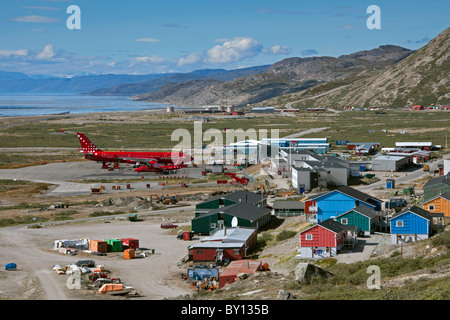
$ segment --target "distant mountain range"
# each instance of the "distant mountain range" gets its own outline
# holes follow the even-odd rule
[[[414,51],[397,46],[387,45],[371,50],[337,57],[288,58],[274,64],[261,73],[253,74],[233,79],[229,81],[215,81],[207,80],[187,81],[175,84],[170,83],[156,91],[134,96],[134,100],[174,104],[180,106],[225,105],[244,105],[256,103],[275,97],[302,91],[322,83],[346,78],[390,66],[412,54]]]
[[[135,100],[184,106],[223,105],[272,105],[283,107],[287,102],[300,101],[293,107],[312,106],[353,105],[358,106],[405,106],[413,104],[450,104],[450,95],[448,75],[450,71],[450,28],[447,28],[427,45],[416,51],[393,45],[386,45],[376,48],[338,57],[287,58],[271,65],[232,70],[214,69],[207,69],[184,73],[137,75],[91,75],[68,78],[50,78],[39,76],[28,76],[22,73],[0,71],[0,92],[25,92],[80,93],[98,95],[121,95],[130,96]]]
[[[124,95],[128,96],[156,91],[164,85],[170,83],[175,83],[189,80],[208,79],[214,79],[224,81],[251,74],[263,72],[271,66],[259,66],[249,68],[233,70],[213,69],[208,69],[198,70],[188,73],[149,74],[147,75],[118,75],[114,74],[77,76],[70,78],[65,78],[38,76],[29,76],[24,73],[0,71],[0,92],[11,93],[83,93],[95,95]]]

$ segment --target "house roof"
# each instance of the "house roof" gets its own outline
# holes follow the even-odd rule
[[[447,174],[447,175],[431,179],[424,185],[424,188],[432,186],[443,183],[444,184],[446,184],[450,186],[450,173]]]
[[[219,213],[224,213],[241,218],[252,221],[256,220],[261,217],[271,213],[271,209],[264,207],[259,207],[248,203],[242,202],[216,209],[213,209],[206,213],[198,217],[194,218],[194,220],[203,218],[207,216]]]
[[[272,207],[275,209],[297,209],[301,210],[304,209],[304,202],[298,201],[292,201],[278,200],[274,202]]]
[[[215,242],[220,241],[223,243],[233,243],[246,242],[250,236],[254,233],[256,229],[252,228],[238,227],[232,228],[228,228],[224,228],[216,229],[212,231],[210,236],[205,238],[200,242]]]
[[[359,200],[366,202],[368,202],[368,200],[373,200],[381,203],[381,199],[380,201],[379,199],[362,192],[353,188],[347,186],[343,186],[339,188],[338,187],[337,191],[348,195]]]
[[[336,233],[337,233],[348,230],[356,230],[356,228],[355,226],[345,225],[342,224],[330,218],[317,224],[327,229]]]
[[[338,216],[339,217],[348,213],[348,212],[355,211],[371,219],[375,217],[376,216],[376,212],[368,207],[364,205],[360,205],[346,212],[345,212]]]
[[[238,190],[231,193],[220,195],[212,198],[206,201],[207,202],[218,199],[227,199],[233,201],[237,203],[242,202],[250,203],[251,204],[255,204],[259,202],[265,198],[262,198],[261,194],[259,194],[244,190]]]
[[[335,190],[324,193],[319,194],[309,198],[309,199],[306,200],[314,200],[331,193],[337,191],[347,195],[351,197],[364,202],[370,204],[369,200],[373,200],[373,201],[381,203],[381,200],[360,191],[347,186],[342,186]]]
[[[301,233],[303,233],[317,226],[320,226],[330,231],[335,233],[339,233],[347,230],[351,230],[356,231],[356,226],[346,225],[344,225],[330,218],[300,232]]]
[[[260,260],[234,260],[236,261],[231,261],[229,265],[227,267],[221,274],[221,276],[236,275],[240,273],[253,273],[259,269],[260,269],[262,265],[262,261]]]
[[[436,197],[431,198],[425,202],[424,203],[424,204],[434,200],[440,197],[441,197],[446,200],[450,201],[450,192],[446,192],[441,194],[434,196]]]
[[[397,213],[392,216],[391,220],[396,218],[406,213],[411,212],[423,218],[428,220],[432,220],[432,215],[427,211],[417,206],[411,206],[413,207],[406,208],[401,211]]]

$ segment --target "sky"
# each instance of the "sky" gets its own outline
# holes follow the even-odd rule
[[[450,0],[425,1],[421,0],[333,0],[304,1],[300,0],[165,0],[9,0],[0,2],[0,70],[35,75],[70,77],[91,74],[140,74],[188,72],[200,69],[233,69],[272,64],[283,59],[291,57],[331,56],[335,57],[388,44],[400,46],[415,50],[421,48],[449,26]],[[379,28],[368,28],[368,19],[371,24],[379,21]],[[379,16],[376,11],[367,10],[372,5],[379,7]],[[77,5],[79,12],[67,9]]]

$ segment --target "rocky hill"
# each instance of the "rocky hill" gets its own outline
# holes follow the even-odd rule
[[[337,58],[331,57],[290,58],[281,61],[274,64],[269,68],[268,72],[289,78],[303,80],[308,80],[331,81],[345,78],[351,75],[355,75],[368,70],[379,69],[389,66],[401,60],[410,55],[413,51],[402,47],[390,45],[385,45],[372,50],[362,51],[348,55],[344,55]]]
[[[318,81],[292,82],[283,77],[267,73],[262,73],[238,78],[230,81],[221,81],[208,79],[202,80],[196,80],[178,83],[171,83],[154,92],[137,96],[133,99],[140,101],[148,101],[169,104],[173,104],[184,107],[193,107],[205,105],[242,105],[259,102],[270,98],[274,96],[284,95],[294,92],[301,91],[318,84]]]
[[[404,59],[370,76],[361,78],[342,89],[322,97],[308,100],[298,106],[328,106],[341,105],[381,107],[403,107],[415,104],[422,105],[431,105],[450,104],[449,76],[450,70],[450,28],[447,28],[426,45]],[[314,92],[310,95],[315,95],[319,92],[316,87]],[[305,91],[302,97],[306,97],[309,93]]]
[[[223,105],[243,105],[257,103],[271,98],[302,91],[324,82],[345,78],[389,66],[409,56],[413,51],[395,46],[382,46],[375,49],[337,57],[289,58],[276,63],[269,68],[265,72],[239,77],[229,81],[196,80],[177,83],[169,83],[157,91],[135,96],[135,100],[172,104],[180,106]]]

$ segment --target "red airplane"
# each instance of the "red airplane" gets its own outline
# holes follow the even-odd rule
[[[112,162],[116,164],[121,163],[127,163],[141,165],[134,171],[141,172],[160,172],[164,173],[170,171],[178,170],[188,166],[183,163],[193,161],[192,157],[184,153],[162,152],[139,152],[117,151],[102,151],[96,146],[82,133],[77,133],[81,146],[80,152],[85,154],[85,158],[89,160],[99,161],[103,161],[103,168],[108,168],[107,163]]]

